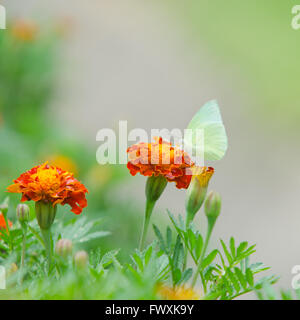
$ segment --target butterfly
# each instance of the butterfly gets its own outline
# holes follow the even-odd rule
[[[202,107],[199,110],[191,120],[184,135],[184,146],[186,150],[192,151],[192,154],[202,154],[204,158],[204,161],[213,161],[222,159],[227,151],[228,145],[228,140],[225,128],[222,119],[219,106],[216,100],[213,100],[208,102]]]

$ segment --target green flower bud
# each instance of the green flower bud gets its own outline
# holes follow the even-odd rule
[[[186,221],[188,226],[202,206],[206,196],[209,182],[214,172],[214,169],[210,167],[209,168],[203,167],[198,167],[194,169],[192,180],[188,189],[187,192],[185,206],[186,204],[187,217]]]
[[[88,260],[88,255],[86,251],[79,251],[75,254],[74,259],[75,264],[79,269],[83,269],[87,266]]]
[[[39,225],[42,230],[49,230],[54,221],[56,215],[57,207],[52,205],[53,204],[49,202],[39,201],[35,203],[35,207],[36,217]]]
[[[188,215],[187,220],[188,220],[187,224],[189,224],[194,218],[196,214],[200,209],[202,206],[206,196],[207,192],[207,187],[201,187],[199,182],[197,179],[193,179],[187,191],[186,197],[186,201],[185,206],[186,204],[186,210]]]
[[[23,204],[19,204],[16,211],[17,213],[17,217],[20,223],[25,223],[29,221],[30,214],[30,210],[28,206],[29,205]]]
[[[215,221],[219,215],[221,210],[221,198],[219,194],[217,192],[211,191],[208,196],[205,202],[205,213],[207,217],[209,220],[213,220]]]
[[[147,179],[146,188],[146,195],[147,201],[151,202],[155,202],[159,199],[166,187],[167,183],[167,179],[161,175],[155,176],[153,175]]]
[[[68,256],[72,254],[73,245],[71,240],[65,239],[60,239],[56,244],[55,250],[56,254],[62,257],[62,258],[66,258]]]

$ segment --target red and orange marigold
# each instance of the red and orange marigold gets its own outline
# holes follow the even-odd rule
[[[82,183],[75,179],[72,173],[63,170],[57,167],[49,165],[47,162],[43,164],[35,167],[21,175],[18,179],[14,180],[14,184],[13,184],[7,188],[8,192],[15,193],[22,193],[22,202],[32,200],[36,202],[42,201],[46,203],[50,203],[54,206],[58,204],[64,205],[69,204],[75,214],[80,214],[87,205],[86,194],[88,191]]]
[[[188,154],[179,148],[177,147],[173,147],[170,142],[165,141],[160,137],[155,137],[153,143],[144,143],[144,142],[133,145],[127,149],[129,160],[127,166],[132,176],[135,176],[138,172],[145,176],[163,176],[170,182],[175,182],[178,189],[187,189],[191,181],[192,175],[190,170],[194,164]]]

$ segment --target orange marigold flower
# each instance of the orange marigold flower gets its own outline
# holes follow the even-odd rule
[[[51,166],[47,163],[35,167],[21,175],[18,179],[14,180],[14,184],[7,188],[8,192],[15,193],[22,193],[22,202],[32,200],[36,202],[40,201],[49,202],[54,205],[59,204],[64,205],[69,204],[75,214],[80,214],[87,205],[87,201],[85,195],[88,191],[83,184],[78,181],[72,174],[57,167]]]
[[[192,177],[190,169],[194,164],[188,154],[179,148],[177,147],[173,147],[170,142],[163,141],[162,137],[155,137],[153,143],[139,143],[129,147],[127,151],[129,159],[127,166],[132,176],[135,176],[138,172],[145,176],[155,176],[162,175],[170,182],[175,182],[178,189],[182,188],[187,189],[190,183]]]
[[[0,230],[3,229],[7,229],[7,227],[4,216],[3,215],[1,211],[0,213]],[[12,227],[12,223],[9,219],[8,221],[9,227]],[[1,230],[0,232],[0,237],[1,235]]]
[[[183,286],[172,288],[165,285],[159,285],[157,291],[158,293],[163,299],[168,300],[198,300],[200,299],[200,295],[191,288],[187,288]]]

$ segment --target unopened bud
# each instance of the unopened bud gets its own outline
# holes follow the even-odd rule
[[[212,191],[213,192],[210,192],[205,202],[205,213],[208,219],[211,219],[216,220],[220,213],[221,209],[221,199],[220,195],[216,192]]]
[[[153,175],[147,179],[146,188],[146,193],[147,201],[152,202],[156,202],[160,197],[165,189],[167,184],[167,180],[164,176],[160,175],[156,176]]]
[[[54,206],[49,202],[39,201],[35,203],[36,218],[41,229],[46,230],[50,229],[50,228],[54,221],[56,214],[57,209],[56,205]]]
[[[29,221],[30,214],[30,210],[28,206],[29,205],[23,204],[19,204],[17,207],[16,214],[17,212],[17,217],[20,223],[25,223]]]
[[[55,250],[56,254],[64,258],[72,254],[73,245],[71,240],[65,239],[60,239],[56,244]]]
[[[75,254],[74,258],[75,266],[81,269],[84,269],[86,267],[88,260],[88,255],[86,251],[79,251]]]
[[[203,167],[198,167],[194,169],[192,180],[189,187],[187,191],[186,200],[187,222],[187,226],[188,226],[202,206],[206,196],[209,182],[214,172],[214,169],[210,167],[209,168]]]
[[[187,217],[187,224],[189,224],[194,218],[196,214],[200,209],[202,206],[206,196],[207,192],[207,187],[201,187],[199,182],[197,179],[193,179],[187,191],[186,200],[186,211],[188,216]]]

